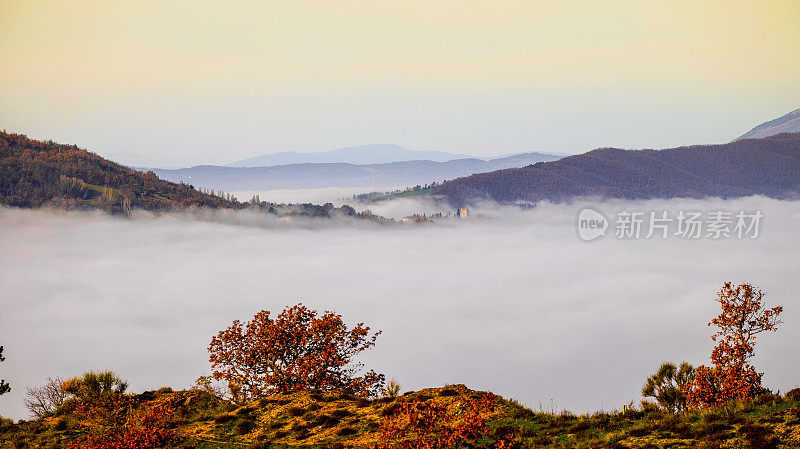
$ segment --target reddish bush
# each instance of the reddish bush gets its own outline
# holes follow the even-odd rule
[[[163,399],[151,404],[136,405],[133,397],[120,394],[111,394],[81,401],[75,411],[75,415],[79,420],[87,435],[78,441],[67,446],[71,449],[83,448],[100,449],[142,449],[163,447],[174,439],[173,422],[173,409],[169,402]]]
[[[711,354],[712,367],[702,366],[698,367],[693,380],[684,393],[689,405],[695,407],[713,407],[724,403],[732,399],[746,399],[754,397],[761,391],[761,381],[762,373],[757,373],[755,369],[748,361],[754,354],[756,335],[766,331],[775,331],[781,323],[778,317],[782,311],[782,306],[767,309],[762,302],[763,293],[749,284],[733,285],[727,281],[717,295],[723,311],[708,324],[720,329],[712,336],[712,340],[718,342]]]
[[[429,401],[413,400],[403,400],[394,407],[394,412],[387,417],[380,429],[379,442],[374,449],[388,449],[392,448],[409,449],[445,449],[466,447],[507,448],[512,446],[508,440],[492,441],[490,429],[486,425],[486,415],[495,412],[497,397],[489,392],[478,399],[466,399],[450,409],[444,405],[438,405]]]

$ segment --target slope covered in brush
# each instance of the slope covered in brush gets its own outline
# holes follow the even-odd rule
[[[194,448],[337,448],[414,447],[414,434],[407,434],[405,439],[387,439],[387,423],[391,423],[405,404],[415,404],[419,411],[441,410],[461,416],[465,404],[486,394],[458,385],[441,388],[431,388],[405,394],[396,398],[386,397],[369,400],[336,392],[302,391],[273,395],[245,404],[235,404],[200,390],[174,391],[168,388],[132,396],[133,416],[144,415],[161,423],[136,423],[134,434],[151,436],[159,429],[164,437],[155,447]],[[564,411],[531,411],[515,401],[495,396],[495,411],[482,415],[485,425],[483,436],[466,447],[551,448],[651,448],[742,447],[793,448],[800,444],[800,390],[794,390],[784,395],[765,394],[752,401],[739,402],[725,409],[695,410],[674,414],[646,403],[638,407],[629,406],[625,414],[618,410],[579,415]],[[39,448],[84,447],[87,436],[101,430],[85,420],[80,407],[70,403],[41,418],[16,423],[0,418],[0,447]],[[440,421],[428,430],[446,432]],[[161,410],[161,415],[152,414],[153,410]]]

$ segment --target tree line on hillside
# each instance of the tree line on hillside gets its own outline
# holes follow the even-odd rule
[[[115,212],[122,212],[127,199],[128,206],[151,210],[165,210],[173,208],[190,206],[215,208],[234,207],[233,203],[224,198],[201,193],[189,185],[172,183],[158,179],[152,172],[141,173],[131,168],[117,164],[76,146],[59,144],[51,141],[37,141],[20,134],[0,132],[0,203],[21,207],[39,207],[46,205],[68,208],[100,208]]]
[[[524,167],[477,174],[443,183],[433,189],[433,194],[445,196],[451,204],[459,206],[482,200],[489,200],[504,203],[550,201],[558,202],[584,196],[631,199],[668,198],[674,197],[699,198],[714,196],[726,198],[759,194],[779,198],[796,198],[800,193],[800,134],[781,134],[762,139],[748,139],[721,145],[703,145],[660,150],[628,150],[604,148],[550,162],[542,162]]]
[[[189,208],[238,210],[249,209],[281,216],[335,217],[342,216],[367,219],[373,221],[385,221],[379,216],[360,214],[348,206],[335,207],[329,203],[324,205],[304,204],[277,204],[254,198],[250,201],[240,202],[229,193],[198,190],[192,185],[161,180],[152,171],[140,172],[110,161],[77,146],[60,144],[50,141],[38,141],[21,134],[15,134],[2,131],[0,135],[0,204],[18,207],[33,208],[46,206],[69,210],[80,209],[101,209],[112,213],[125,214],[134,209],[142,209],[150,211],[171,211]]]

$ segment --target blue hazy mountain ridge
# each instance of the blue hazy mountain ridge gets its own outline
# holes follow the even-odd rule
[[[175,182],[183,182],[197,187],[219,189],[227,191],[318,188],[335,187],[381,187],[415,185],[442,181],[472,174],[516,167],[521,167],[539,162],[553,161],[562,157],[558,155],[531,152],[487,160],[476,158],[465,158],[446,161],[417,160],[375,164],[360,165],[349,163],[304,163],[259,167],[239,167],[204,165],[175,170],[161,169],[152,169],[159,178]]]
[[[417,151],[393,144],[371,144],[343,148],[315,153],[287,151],[258,156],[238,161],[227,165],[231,167],[261,167],[309,163],[343,163],[361,165],[367,165],[406,161],[417,161],[426,160],[440,162],[469,158],[473,156],[436,151]]]
[[[800,108],[778,118],[768,121],[757,126],[741,136],[733,141],[744,139],[753,138],[762,138],[783,133],[800,133]]]

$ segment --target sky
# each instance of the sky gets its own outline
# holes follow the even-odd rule
[[[369,143],[393,143],[420,150],[438,150],[486,156],[525,151],[582,152],[596,147],[653,148],[729,141],[760,123],[800,108],[800,1],[669,1],[417,0],[123,1],[0,0],[0,128],[39,138],[78,145],[128,165],[176,167],[205,163],[220,164],[280,150],[317,151]]]
[[[724,281],[757,283],[766,293],[766,304],[786,306],[778,332],[759,335],[754,364],[764,375],[764,385],[782,393],[799,386],[797,344],[800,335],[800,308],[794,306],[797,296],[800,202],[751,197],[732,200],[672,200],[591,202],[591,207],[612,219],[618,211],[668,211],[671,218],[679,211],[762,211],[758,239],[682,239],[678,237],[620,240],[608,235],[590,243],[577,237],[576,216],[584,204],[541,205],[533,210],[491,207],[475,208],[470,220],[425,226],[363,226],[275,227],[275,217],[244,211],[192,220],[177,215],[139,213],[128,219],[95,212],[58,212],[0,207],[0,283],[3,297],[0,312],[0,342],[5,348],[0,374],[13,388],[0,402],[0,415],[17,419],[28,415],[22,403],[26,388],[44,384],[47,377],[71,377],[88,370],[116,370],[138,392],[165,386],[187,388],[210,370],[207,349],[211,337],[237,319],[247,321],[262,308],[275,312],[301,301],[313,309],[337,311],[351,325],[361,322],[383,331],[376,344],[361,360],[370,368],[397,379],[405,391],[456,383],[514,398],[534,409],[570,410],[575,413],[618,410],[630,401],[639,402],[642,383],[663,361],[709,363],[712,329],[705,324],[720,311],[714,297]]]

